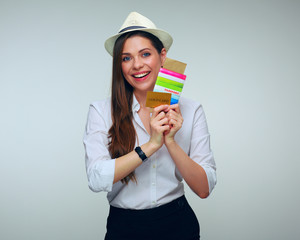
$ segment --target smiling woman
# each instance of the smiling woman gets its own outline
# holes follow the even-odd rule
[[[172,43],[172,38],[167,32],[160,30],[147,18],[133,11],[126,19],[118,34],[108,39],[105,43],[106,50],[113,56],[112,84],[111,99],[91,103],[84,139],[86,154],[86,164],[89,186],[95,192],[108,191],[107,197],[110,204],[110,211],[107,224],[106,240],[120,239],[142,239],[171,240],[200,239],[200,229],[198,221],[184,195],[183,179],[199,197],[205,198],[210,194],[216,183],[216,169],[213,155],[210,148],[209,135],[202,106],[198,103],[181,97],[179,104],[158,106],[151,111],[145,106],[147,91],[153,90],[159,71],[165,60],[167,52]]]
[[[123,48],[122,59],[122,69],[123,75],[128,82],[134,89],[134,93],[136,98],[141,101],[145,102],[146,91],[152,91],[154,87],[159,71],[165,60],[166,56],[166,51],[164,48],[157,50],[153,45],[151,41],[147,37],[139,36],[144,34],[137,32],[139,33],[132,33],[126,41]]]

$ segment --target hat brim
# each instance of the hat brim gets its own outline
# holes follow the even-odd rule
[[[125,32],[119,33],[109,38],[105,41],[105,48],[110,55],[113,56],[113,53],[115,42],[120,36],[126,33],[136,31],[141,31],[150,33],[159,38],[162,43],[163,43],[164,47],[166,50],[167,51],[169,50],[173,42],[173,39],[170,34],[165,31],[160,29],[143,28],[141,29],[135,29],[129,30]]]

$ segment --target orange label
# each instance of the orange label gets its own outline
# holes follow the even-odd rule
[[[160,105],[170,105],[171,99],[171,93],[155,92],[149,91],[147,92],[146,107],[150,107],[152,108],[156,107]]]

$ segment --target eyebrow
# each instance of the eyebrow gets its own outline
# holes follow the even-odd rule
[[[144,48],[140,50],[139,49],[139,53],[140,53],[146,50],[152,50],[149,48]],[[123,55],[130,55],[130,53],[125,53],[127,52],[123,53],[121,54]]]

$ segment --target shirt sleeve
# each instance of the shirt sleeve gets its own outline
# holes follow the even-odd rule
[[[89,110],[88,115],[83,141],[85,149],[85,159],[88,182],[89,187],[92,191],[97,192],[103,191],[110,192],[112,189],[114,176],[115,166],[115,159],[111,159],[108,149],[108,127],[103,116],[100,114],[106,110],[100,111],[91,103]]]
[[[199,105],[195,112],[193,123],[193,127],[192,131],[191,140],[190,157],[201,166],[205,171],[207,176],[209,187],[209,193],[211,193],[217,182],[216,175],[216,166],[213,154],[211,150],[210,143],[210,136],[207,125],[205,114],[201,105]]]

